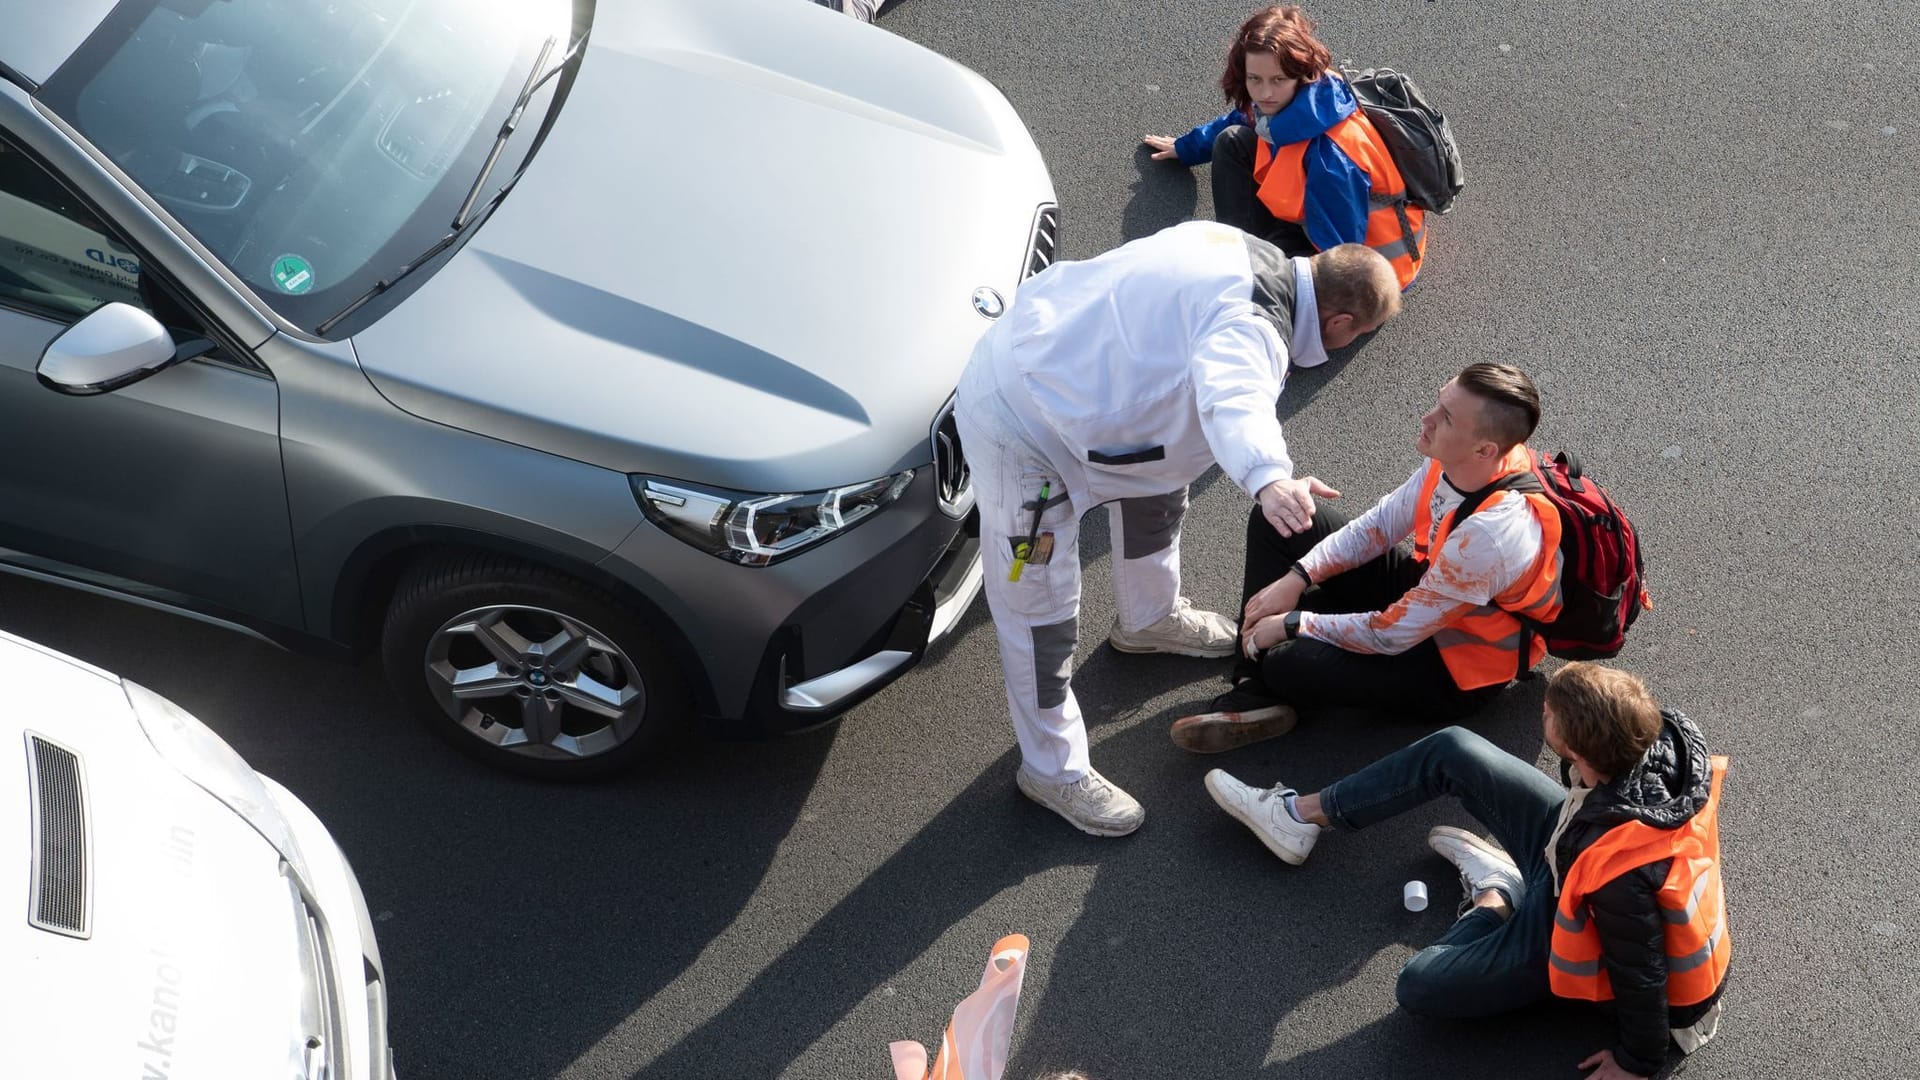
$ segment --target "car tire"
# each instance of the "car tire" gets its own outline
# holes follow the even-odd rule
[[[429,727],[461,751],[495,767],[544,779],[584,779],[627,770],[661,749],[689,712],[685,684],[643,620],[606,591],[545,567],[492,553],[433,556],[410,567],[397,582],[382,631],[382,655],[387,677],[400,696]]]

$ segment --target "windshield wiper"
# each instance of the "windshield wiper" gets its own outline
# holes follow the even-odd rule
[[[315,332],[321,335],[372,300],[390,289],[408,274],[449,248],[477,216],[476,210],[484,211],[498,202],[518,179],[525,166],[476,209],[475,203],[519,123],[526,107],[540,87],[565,68],[584,42],[584,36],[573,44],[557,64],[548,67],[547,60],[558,40],[550,35],[543,43],[525,83],[497,134],[487,157],[454,218],[449,231],[422,253],[404,264],[391,276],[382,279],[339,311],[316,326]]]
[[[452,228],[456,233],[465,226],[475,202],[519,122],[526,106],[549,73],[546,62],[558,39],[550,35],[543,43],[526,83],[502,124],[484,163],[454,218]],[[557,71],[562,65],[556,65],[552,70]]]

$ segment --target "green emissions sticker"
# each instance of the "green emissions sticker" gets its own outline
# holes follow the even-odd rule
[[[286,294],[304,294],[313,288],[314,276],[311,264],[300,255],[286,254],[277,258],[272,265],[271,272],[274,284]]]

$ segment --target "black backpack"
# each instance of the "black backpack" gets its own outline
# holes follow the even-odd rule
[[[1368,119],[1380,135],[1403,178],[1408,202],[1430,213],[1447,214],[1465,183],[1461,162],[1447,119],[1429,102],[1410,78],[1390,68],[1370,68],[1357,72],[1341,72]]]

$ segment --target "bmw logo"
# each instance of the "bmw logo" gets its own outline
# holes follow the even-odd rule
[[[1005,311],[1005,302],[999,293],[992,288],[983,286],[973,291],[971,299],[973,308],[981,315],[989,319],[997,319]]]

